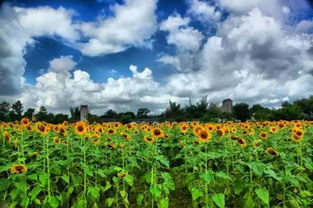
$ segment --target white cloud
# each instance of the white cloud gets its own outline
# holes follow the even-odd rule
[[[285,30],[282,26],[280,21],[272,17],[265,15],[258,9],[253,9],[249,13],[242,15],[231,15],[225,21],[221,23],[216,35],[208,38],[205,44],[196,52],[191,55],[193,58],[188,60],[200,68],[195,70],[184,72],[174,74],[168,78],[167,90],[169,94],[183,98],[189,97],[194,99],[203,96],[208,95],[209,101],[218,102],[224,98],[230,97],[236,101],[243,101],[251,103],[265,103],[266,100],[273,105],[279,105],[281,100],[287,98],[291,100],[310,95],[312,92],[313,86],[309,83],[313,83],[312,68],[312,54],[308,51],[312,50],[312,35],[304,34],[299,34]],[[169,62],[176,59],[164,59]],[[177,53],[178,59],[181,58],[181,54]]]
[[[25,33],[26,33],[31,37],[35,37],[47,35],[54,36],[52,35],[57,35],[64,38],[68,41],[72,42],[79,39],[79,34],[77,30],[77,25],[73,23],[72,18],[75,13],[71,10],[68,10],[62,7],[56,9],[46,6],[41,7],[31,8],[12,7],[18,15],[18,21]]]
[[[73,13],[68,11],[61,7],[57,9],[47,7],[29,8],[24,8],[12,7],[8,4],[4,3],[0,9],[0,46],[1,44],[0,53],[0,96],[5,94],[10,95],[19,93],[23,79],[22,77],[24,73],[26,64],[24,57],[26,50],[26,46],[34,44],[35,42],[33,38],[38,36],[45,35],[52,36],[56,35],[69,42],[76,39],[78,35],[72,22],[72,17]]]
[[[143,71],[139,72],[136,65],[130,65],[129,69],[132,73],[132,77],[121,77],[117,79],[110,78],[104,83],[96,83],[91,79],[89,74],[85,71],[79,70],[75,70],[71,73],[58,70],[51,71],[36,78],[36,85],[25,85],[25,89],[19,99],[24,103],[26,107],[32,106],[38,108],[43,105],[49,110],[54,112],[67,109],[71,106],[78,106],[82,104],[88,104],[93,109],[103,109],[102,113],[109,108],[112,108],[116,110],[130,110],[135,111],[140,107],[144,106],[153,108],[152,110],[162,109],[165,108],[172,96],[162,94],[164,91],[157,82],[153,80],[152,72],[149,68],[145,68]],[[61,59],[56,59],[50,62],[58,61]]]
[[[160,29],[169,33],[166,38],[168,44],[174,45],[177,50],[178,57],[176,57],[165,55],[159,58],[158,61],[165,64],[170,64],[174,66],[178,71],[191,71],[195,67],[192,60],[195,53],[198,52],[202,43],[203,37],[202,33],[196,29],[188,25],[191,19],[187,18],[183,18],[178,14],[174,14],[163,21],[160,25]]]
[[[85,43],[79,43],[76,47],[84,54],[90,56],[96,56],[120,52],[125,50],[130,47],[135,46],[135,47],[148,45],[152,35],[156,30],[157,26],[155,11],[157,0],[126,0],[124,5],[115,4],[111,9],[115,16],[103,19],[100,16],[98,22],[90,22],[82,23],[80,27],[83,34],[89,40]]]
[[[72,56],[62,56],[59,58],[54,59],[49,62],[49,67],[48,71],[61,72],[67,72],[73,69],[78,64],[74,61]]]
[[[216,7],[212,5],[209,5],[207,2],[198,0],[190,0],[189,2],[188,0],[189,6],[188,13],[197,19],[201,21],[206,23],[211,22],[217,22],[220,20],[221,16],[222,15],[220,11],[218,11]]]
[[[299,32],[306,33],[313,32],[313,21],[307,20],[303,20],[297,24],[296,27],[296,31]]]
[[[230,12],[240,15],[248,12],[255,8],[257,8],[263,13],[268,16],[274,17],[281,20],[284,18],[284,15],[288,15],[290,13],[286,12],[286,6],[282,3],[288,3],[281,0],[217,0],[218,3],[221,8],[224,8]]]

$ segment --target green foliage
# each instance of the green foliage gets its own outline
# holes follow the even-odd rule
[[[249,107],[249,105],[245,103],[238,103],[233,106],[233,113],[235,118],[243,122],[244,122],[249,119],[251,115]]]

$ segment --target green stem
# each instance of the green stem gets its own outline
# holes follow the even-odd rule
[[[208,168],[208,159],[207,154],[208,156],[207,151],[207,144],[205,144],[205,173],[207,176]],[[208,207],[209,202],[208,201],[208,184],[209,183],[205,182],[205,207]]]
[[[85,168],[84,169],[84,199],[86,199],[87,186],[87,182],[86,167],[86,148],[85,150],[86,144],[85,146],[86,142],[84,140],[83,145],[83,149],[84,147],[83,154],[83,163]]]
[[[47,166],[48,182],[48,195],[50,198],[51,194],[51,189],[50,185],[51,187],[50,180],[50,167],[49,152],[49,141],[47,136],[45,136],[46,146],[46,156]]]

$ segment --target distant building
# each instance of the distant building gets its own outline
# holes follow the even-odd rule
[[[226,112],[231,113],[232,111],[233,105],[233,101],[230,99],[225,99],[224,101],[223,99],[222,106],[222,112]]]
[[[87,121],[88,115],[88,105],[81,105],[80,108],[80,120],[83,121]]]

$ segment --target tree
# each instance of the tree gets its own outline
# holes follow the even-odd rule
[[[10,120],[9,116],[10,108],[10,104],[7,102],[2,102],[0,105],[0,121],[8,121]]]
[[[117,118],[118,116],[117,112],[111,109],[109,109],[102,117],[110,119]]]
[[[11,109],[12,107],[11,119],[14,120],[20,120],[22,116],[23,108],[23,106],[20,100],[18,100],[13,104],[12,105]]]
[[[38,113],[34,115],[36,116],[34,117],[36,117],[38,121],[46,121],[48,120],[48,116],[47,109],[46,110],[45,106],[41,106]]]
[[[137,118],[147,118],[149,113],[150,113],[150,110],[147,108],[139,108],[137,112]]]
[[[279,109],[273,111],[273,114],[271,120],[276,120],[274,121],[281,120],[296,120],[301,119],[301,108],[297,105],[293,104],[295,105],[289,105]]]
[[[170,119],[178,121],[180,121],[184,120],[184,110],[182,109],[180,104],[176,104],[176,102],[171,102],[170,100],[169,105],[169,109],[168,107],[164,113],[165,120],[166,119]]]
[[[211,103],[208,108],[208,112],[207,113],[210,118],[217,118],[221,117],[221,113],[222,113],[219,107],[215,104]]]
[[[26,117],[30,119],[32,119],[34,115],[35,109],[32,108],[28,108],[24,113],[24,117]]]
[[[313,120],[313,96],[311,96],[307,99],[303,98],[304,99],[297,100],[293,103],[297,105],[301,108],[303,114],[303,118],[309,120]]]
[[[255,120],[262,121],[268,120],[270,119],[272,115],[272,111],[271,110],[260,105],[258,104],[256,104],[252,106],[250,110],[251,114]]]
[[[233,114],[235,118],[243,122],[244,122],[250,118],[250,114],[249,105],[245,103],[238,103],[233,106]]]
[[[71,116],[70,120],[73,122],[79,121],[80,119],[80,111],[79,107],[70,107],[70,112]]]
[[[196,105],[190,103],[189,105],[185,107],[186,117],[187,120],[199,119],[203,117],[207,113],[208,107],[207,97],[205,95],[199,102],[195,104]]]
[[[56,114],[54,117],[54,119],[53,123],[57,124],[60,123],[65,122],[63,121],[68,121],[68,115],[59,113],[60,114]]]

